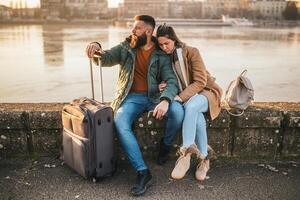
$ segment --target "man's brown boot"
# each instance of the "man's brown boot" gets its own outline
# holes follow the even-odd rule
[[[196,145],[194,144],[187,148],[183,148],[181,147],[178,152],[179,156],[178,160],[177,160],[174,168],[171,174],[171,177],[174,179],[181,179],[183,178],[190,167],[190,163],[191,155],[194,154],[198,155],[199,153],[199,152]]]

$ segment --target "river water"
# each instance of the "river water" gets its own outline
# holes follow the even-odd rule
[[[0,25],[0,102],[68,102],[75,98],[82,96],[91,96],[89,62],[85,54],[86,45],[92,41],[99,41],[105,49],[115,46],[130,34],[130,29],[111,26],[83,25]],[[281,101],[300,102],[300,27],[294,28],[273,28],[235,27],[174,27],[182,41],[199,49],[207,68],[216,79],[224,91],[231,80],[235,78],[244,69],[248,69],[247,75],[251,80],[255,90],[255,101]],[[105,101],[111,101],[114,97],[115,87],[118,76],[118,65],[110,68],[103,68],[103,77]],[[96,97],[99,99],[98,69],[94,68]]]

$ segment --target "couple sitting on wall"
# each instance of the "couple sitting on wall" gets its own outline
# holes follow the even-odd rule
[[[144,160],[136,138],[132,128],[133,123],[143,112],[153,110],[153,116],[157,119],[161,119],[166,116],[167,118],[165,131],[164,135],[161,139],[157,159],[157,164],[162,165],[166,162],[174,138],[177,131],[182,127],[182,133],[183,143],[179,150],[179,157],[171,174],[171,178],[178,179],[183,178],[190,166],[191,155],[195,154],[199,161],[195,174],[197,180],[201,181],[205,179],[207,171],[209,170],[209,159],[213,151],[208,145],[205,114],[213,120],[219,115],[221,109],[220,104],[222,92],[221,88],[215,83],[214,79],[206,69],[199,52],[196,48],[188,46],[179,39],[171,26],[165,24],[158,27],[156,33],[156,38],[152,35],[155,28],[155,21],[153,17],[146,15],[135,16],[131,35],[125,41],[114,47],[108,50],[102,50],[101,45],[97,42],[93,42],[88,45],[86,51],[89,58],[93,58],[93,56],[97,51],[101,56],[101,64],[104,66],[120,65],[119,79],[117,85],[117,98],[113,101],[112,106],[115,111],[115,125],[119,139],[123,149],[128,157],[131,164],[137,173],[137,178],[136,183],[131,190],[131,194],[137,196],[144,194],[151,182],[152,176],[150,171]],[[93,62],[98,62],[95,58]]]

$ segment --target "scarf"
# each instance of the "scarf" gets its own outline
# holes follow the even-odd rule
[[[188,85],[188,80],[186,76],[187,74],[186,69],[183,58],[182,48],[176,48],[173,53],[172,56],[172,66],[178,81],[179,85],[180,91],[183,91]]]

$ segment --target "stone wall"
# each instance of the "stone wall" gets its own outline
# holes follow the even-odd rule
[[[260,158],[269,158],[271,159],[289,157],[300,158],[300,103],[255,103],[253,106],[249,107],[241,117],[234,117],[229,115],[224,108],[219,117],[212,122],[207,120],[209,144],[216,150],[218,157],[228,157],[253,159]],[[61,111],[64,104],[0,104],[0,157],[7,157],[21,155],[58,155],[61,147],[61,134],[62,130],[61,117]],[[145,156],[154,156],[157,151],[157,145],[164,131],[164,120],[159,121],[145,113],[134,123],[134,128],[140,145]],[[181,134],[178,134],[173,148],[174,152],[181,143]],[[124,157],[117,142],[119,156]]]

